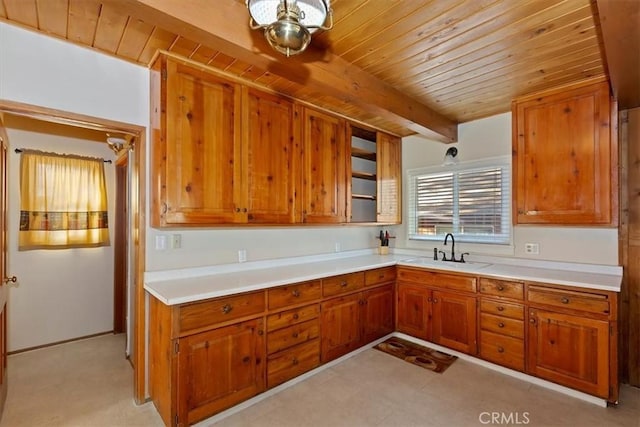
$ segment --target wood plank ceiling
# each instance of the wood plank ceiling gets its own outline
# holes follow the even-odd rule
[[[590,0],[332,0],[335,28],[313,35],[313,48],[303,55],[327,52],[351,64],[344,75],[359,69],[386,87],[393,88],[414,101],[455,124],[510,111],[510,101],[516,96],[561,85],[606,75],[596,4]],[[408,120],[395,120],[374,109],[367,110],[348,97],[341,97],[285,77],[288,58],[276,59],[283,65],[277,73],[262,63],[236,57],[220,50],[209,39],[189,37],[195,35],[158,14],[148,14],[151,1],[118,0],[0,0],[0,19],[107,53],[138,64],[148,65],[157,50],[165,50],[361,121],[402,136],[417,132],[408,122],[416,122],[397,105],[398,115]],[[235,24],[246,33],[248,18],[243,0],[214,0],[218,8],[223,3],[233,3],[225,11],[240,5],[245,18]],[[257,42],[253,50],[268,49],[266,43]],[[323,57],[306,59],[322,64]]]

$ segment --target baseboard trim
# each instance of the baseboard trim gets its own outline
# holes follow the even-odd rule
[[[27,348],[17,350],[9,351],[6,355],[13,355],[31,351],[42,349],[55,346],[72,342],[84,340],[110,334],[114,334],[113,330],[107,331],[89,335],[69,339],[55,342]]]

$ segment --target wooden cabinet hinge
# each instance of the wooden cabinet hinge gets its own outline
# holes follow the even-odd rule
[[[179,424],[179,419],[178,415],[175,415],[175,425],[178,426]]]
[[[176,341],[174,344],[174,354],[178,354],[179,352],[179,341]]]
[[[161,72],[161,76],[162,80],[167,80],[167,71],[166,69],[162,69]]]

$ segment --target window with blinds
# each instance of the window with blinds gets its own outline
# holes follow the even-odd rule
[[[481,165],[477,163],[468,166],[462,165],[451,171],[427,169],[409,171],[409,200],[408,213],[409,239],[418,240],[442,240],[447,233],[453,233],[458,241],[482,243],[510,244],[511,226],[510,217],[510,165],[502,158],[499,164]]]

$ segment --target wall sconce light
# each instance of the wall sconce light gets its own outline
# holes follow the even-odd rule
[[[458,164],[458,159],[457,157],[458,151],[456,147],[450,147],[446,152],[445,156],[444,157],[443,165],[448,166],[454,165]]]
[[[250,14],[250,29],[264,29],[264,35],[271,47],[288,57],[303,52],[311,42],[311,34],[318,29],[329,30],[333,27],[332,11],[329,4],[331,0],[246,0],[246,5]],[[324,25],[327,20],[329,25]]]

